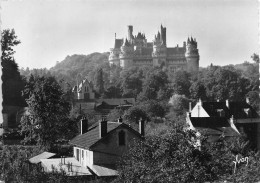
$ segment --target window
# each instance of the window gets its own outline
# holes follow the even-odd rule
[[[84,159],[84,150],[82,150],[82,159]]]
[[[125,132],[124,131],[120,131],[118,134],[119,144],[119,146],[124,146],[125,144]]]
[[[79,149],[76,149],[76,158],[79,162]]]

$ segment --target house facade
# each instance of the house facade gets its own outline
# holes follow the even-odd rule
[[[87,119],[83,119],[81,122],[81,134],[77,136],[69,142],[73,146],[74,156],[80,163],[84,167],[88,167],[98,176],[117,176],[116,165],[122,156],[128,149],[130,144],[134,142],[135,140],[139,141],[143,139],[144,133],[144,121],[140,121],[139,132],[135,130],[127,124],[123,123],[121,118],[118,122],[112,122],[104,120],[101,121],[88,128]]]

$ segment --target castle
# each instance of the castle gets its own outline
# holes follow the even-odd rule
[[[156,34],[152,42],[147,42],[146,35],[139,32],[137,36],[133,36],[133,26],[129,25],[128,28],[128,37],[124,40],[115,38],[115,42],[114,47],[110,49],[109,62],[111,66],[113,64],[121,66],[124,69],[134,66],[164,66],[171,69],[175,71],[179,69],[190,71],[198,71],[199,65],[199,52],[198,52],[196,39],[192,38],[188,38],[187,43],[183,41],[183,46],[181,47],[178,46],[174,47],[167,47],[166,38],[166,27],[161,26],[161,31]]]

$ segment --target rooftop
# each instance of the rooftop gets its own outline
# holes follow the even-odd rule
[[[89,149],[98,142],[104,138],[106,138],[109,133],[119,127],[122,126],[131,130],[135,133],[139,135],[140,135],[138,132],[128,125],[124,123],[118,122],[114,122],[108,121],[107,124],[107,135],[102,138],[99,137],[99,122],[96,123],[91,126],[86,133],[77,136],[70,141],[69,144],[71,144],[75,146],[87,149]]]
[[[29,159],[29,162],[35,164],[36,164],[40,163],[41,159],[47,159],[52,157],[56,155],[55,153],[45,152],[42,153]]]
[[[209,115],[210,116],[217,116],[217,110],[219,109],[223,109],[225,112],[225,117],[231,118],[229,117],[233,116],[235,118],[248,118],[246,112],[245,114],[245,109],[250,109],[252,113],[251,112],[251,117],[254,118],[258,117],[258,115],[254,109],[246,102],[228,102],[229,107],[227,107],[227,102],[202,102],[202,106]]]
[[[52,172],[54,167],[58,172],[64,171],[65,172],[67,176],[80,176],[87,175],[85,176],[92,175],[89,170],[81,165],[75,158],[71,157],[68,158],[64,158],[46,159],[41,159],[41,163],[44,168],[45,171],[48,172]]]

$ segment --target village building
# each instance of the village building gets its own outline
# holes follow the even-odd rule
[[[91,112],[95,113],[96,116],[105,116],[112,110],[116,108],[120,109],[125,110],[135,105],[135,99],[133,98],[108,98],[97,98],[95,92],[94,88],[93,83],[88,81],[87,79],[83,79],[77,86],[74,86],[72,90],[73,100],[72,104],[73,108],[77,108],[82,114]]]
[[[143,139],[144,137],[144,120],[140,120],[139,125],[139,131],[137,131],[130,126],[122,122],[121,118],[116,122],[112,122],[104,120],[104,119],[88,128],[88,120],[85,118],[81,120],[81,133],[70,141],[69,144],[73,145],[74,152],[74,156],[79,162],[83,167],[87,167],[97,176],[102,177],[117,176],[116,166],[122,156],[128,149],[130,144]]]
[[[190,105],[190,109],[186,119],[190,129],[197,130],[197,131],[204,130],[209,136],[211,141],[215,141],[222,137],[228,138],[243,135],[249,140],[253,147],[260,149],[260,120],[259,116],[249,103],[248,99],[243,102],[230,102],[228,99],[224,102],[202,102],[200,99],[195,106],[191,110],[191,102]]]
[[[133,26],[129,24],[128,29],[128,34],[126,39],[117,39],[115,35],[114,47],[110,49],[109,61],[110,65],[114,64],[120,66],[124,69],[134,66],[164,66],[174,71],[179,69],[183,70],[192,71],[198,71],[199,67],[199,52],[197,47],[197,43],[196,39],[191,37],[187,39],[187,42],[184,41],[182,46],[177,45],[176,47],[168,47],[167,44],[166,32],[166,28],[161,25],[161,29],[155,36],[153,42],[148,42],[144,33],[139,32],[135,37],[133,34]]]

